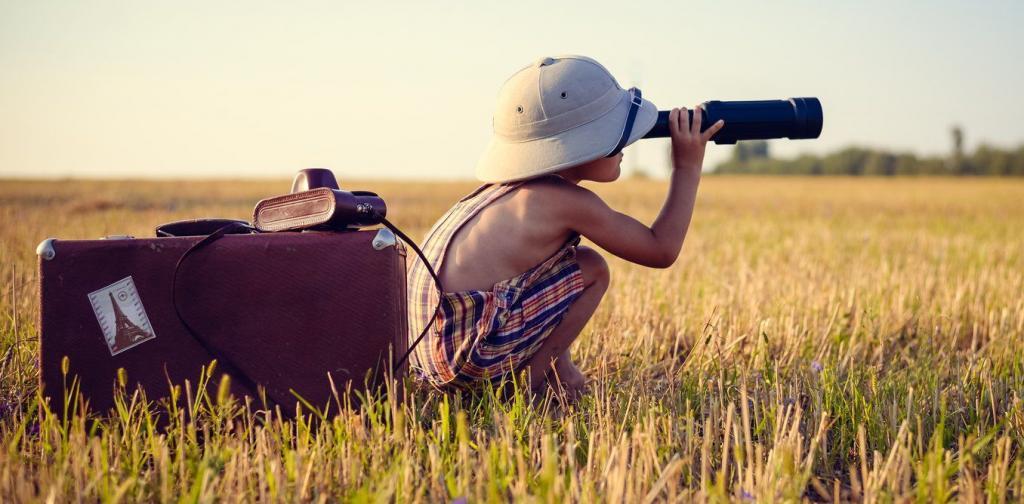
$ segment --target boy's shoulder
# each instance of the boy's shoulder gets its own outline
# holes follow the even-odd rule
[[[590,190],[570,182],[559,176],[555,175],[547,175],[528,180],[523,184],[523,188],[532,193],[545,196],[564,197],[570,197],[581,194],[593,194]]]
[[[566,213],[561,211],[575,209],[588,204],[595,199],[600,199],[597,195],[588,189],[568,181],[557,175],[551,175],[529,180],[523,186],[527,193],[529,200],[559,213]]]

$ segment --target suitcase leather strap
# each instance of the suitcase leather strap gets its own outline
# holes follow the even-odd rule
[[[243,384],[255,392],[258,391],[257,383],[244,373],[231,359],[209,342],[198,336],[194,330],[181,315],[176,297],[178,281],[178,274],[182,264],[191,254],[221,238],[226,234],[253,230],[250,226],[243,222],[232,222],[218,229],[194,244],[180,257],[175,266],[172,283],[172,304],[179,321],[190,335],[209,353],[225,365],[229,373],[241,380]],[[441,283],[435,272],[422,252],[412,240],[384,217],[382,223],[410,246],[419,256],[434,280],[439,292],[443,294]],[[424,337],[433,324],[441,307],[440,299],[431,319],[405,352],[393,366],[392,372],[397,374],[409,356]]]
[[[238,232],[243,228],[251,230],[250,226],[243,222],[232,222],[218,229],[192,245],[178,260],[175,266],[172,282],[172,305],[179,321],[190,335],[211,355],[226,368],[227,372],[255,393],[258,393],[257,383],[244,373],[238,365],[225,354],[205,339],[198,336],[195,330],[189,325],[180,312],[177,299],[178,275],[180,269],[186,258],[200,249],[219,239],[225,235],[234,232]],[[273,399],[266,397],[265,399],[273,405]]]

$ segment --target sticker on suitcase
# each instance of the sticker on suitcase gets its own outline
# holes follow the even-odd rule
[[[87,294],[101,328],[106,342],[112,356],[122,352],[151,339],[155,338],[155,335],[132,278],[131,276]]]

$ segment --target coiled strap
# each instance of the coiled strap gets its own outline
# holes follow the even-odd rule
[[[194,244],[180,257],[175,266],[172,283],[172,302],[177,318],[193,338],[209,353],[225,365],[230,374],[237,377],[254,392],[258,391],[256,382],[243,372],[236,364],[214,345],[198,336],[191,326],[186,322],[180,311],[177,299],[178,283],[178,276],[181,266],[190,255],[207,246],[230,232],[236,232],[243,229],[253,231],[253,227],[241,222],[236,222],[224,226]],[[428,271],[434,280],[439,292],[443,294],[440,280],[420,249],[411,239],[389,221],[382,217],[382,223],[410,246],[423,261]],[[439,300],[430,321],[397,362],[393,366],[392,372],[397,373],[420,342],[432,325],[440,310],[441,304]]]
[[[236,232],[244,229],[252,231],[252,227],[243,222],[232,222],[216,230],[191,246],[178,260],[175,266],[172,282],[172,305],[179,321],[190,335],[211,355],[226,368],[227,372],[238,379],[254,393],[258,393],[257,383],[244,373],[238,365],[217,347],[199,336],[183,317],[180,311],[177,298],[179,270],[186,259],[192,254],[214,242],[230,232]],[[266,398],[272,403],[272,399]]]

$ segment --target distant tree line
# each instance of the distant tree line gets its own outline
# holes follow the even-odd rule
[[[715,173],[818,175],[997,175],[1024,176],[1024,144],[1009,150],[982,144],[971,154],[963,153],[963,131],[959,128],[952,128],[952,151],[949,156],[919,157],[911,153],[898,153],[859,147],[849,147],[823,156],[813,155],[802,155],[794,159],[776,159],[771,157],[768,142],[763,140],[738,142],[734,149],[732,158],[716,167]]]

